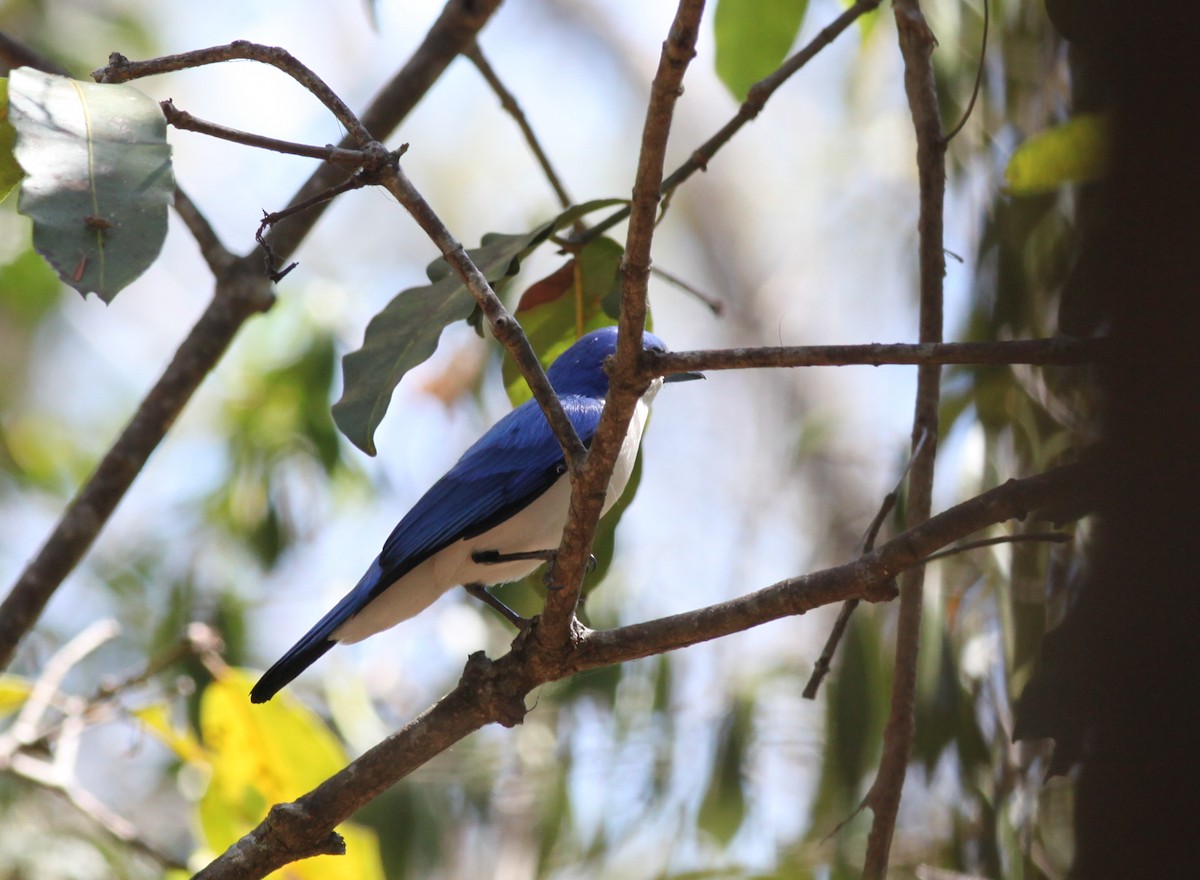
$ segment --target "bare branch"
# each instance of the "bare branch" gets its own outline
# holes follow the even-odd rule
[[[919,0],[892,0],[905,69],[905,89],[916,135],[920,209],[918,221],[920,286],[919,339],[923,344],[942,341],[944,257],[943,229],[945,140],[942,136],[932,54],[936,41],[922,14]],[[923,599],[924,567],[909,569],[901,580],[892,695],[880,764],[866,801],[874,813],[862,875],[869,880],[884,880],[892,838],[915,731],[915,701]],[[938,412],[940,396],[940,367],[926,364],[919,367],[912,436],[915,450],[923,436],[929,439],[914,456],[908,491],[907,518],[909,528],[929,518],[938,433]]]
[[[198,244],[202,256],[214,276],[221,277],[230,271],[237,257],[227,249],[220,240],[211,224],[182,188],[177,185],[174,198],[174,208]]]
[[[270,283],[259,271],[246,271],[241,262],[220,281],[216,295],[117,440],[101,460],[93,474],[81,488],[35,558],[27,566],[0,607],[0,668],[7,666],[19,640],[35,622],[56,589],[79,562],[189,398],[221,357],[237,329],[249,316],[265,310],[274,301]]]
[[[252,60],[273,66],[290,76],[325,105],[336,117],[361,147],[374,141],[373,137],[348,106],[319,76],[284,49],[258,44],[243,40],[236,40],[228,44],[185,52],[139,62],[132,62],[119,53],[111,53],[108,66],[92,72],[92,78],[101,83],[121,83],[141,78],[234,60]]]
[[[832,659],[853,613],[860,602],[857,598],[844,603],[822,651],[814,665],[810,678],[801,695],[806,699],[815,699],[820,684],[831,668]],[[861,553],[873,550],[880,530],[886,518],[897,502],[899,494],[916,458],[924,447],[927,436],[922,433],[894,487],[887,493],[861,540]]]
[[[187,112],[176,108],[172,100],[168,99],[159,103],[168,124],[178,129],[191,131],[252,147],[317,159],[345,166],[358,167],[371,159],[373,155],[359,150],[349,150],[331,145],[320,147],[297,143],[241,131],[200,119]]]
[[[502,108],[511,115],[521,131],[530,149],[563,208],[569,208],[574,203],[540,143],[514,95],[507,89],[483,54],[477,42],[473,42],[463,53],[473,63],[500,100]]]
[[[1087,340],[1061,336],[1041,339],[988,342],[950,343],[904,343],[745,348],[672,352],[664,354],[649,352],[645,359],[645,377],[662,376],[677,372],[790,367],[871,365],[1009,365],[1013,364],[1074,365],[1104,362],[1109,356],[1109,345],[1102,339]]]
[[[980,56],[970,99],[959,122],[942,139],[947,143],[953,139],[965,126],[971,115],[981,89],[983,75],[985,67],[988,34],[990,21],[989,0],[983,0],[983,23]],[[961,264],[961,258],[955,257]]]
[[[665,151],[675,106],[682,89],[683,76],[693,56],[704,0],[681,0],[660,56],[659,65],[652,84],[632,194],[630,219],[621,267],[621,297],[617,353],[609,369],[610,389],[599,425],[589,449],[588,466],[580,478],[573,479],[570,512],[556,560],[551,563],[551,581],[565,588],[549,593],[540,626],[535,629],[535,640],[549,649],[567,644],[589,553],[613,468],[636,404],[649,382],[640,372],[644,354],[642,344],[646,315],[646,294],[651,262],[650,251],[662,186]]]

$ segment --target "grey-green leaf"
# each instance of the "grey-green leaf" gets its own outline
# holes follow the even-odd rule
[[[468,319],[476,303],[460,277],[435,264],[426,271],[433,283],[402,291],[369,322],[361,348],[343,357],[344,387],[341,399],[333,406],[333,417],[340,430],[355,445],[370,455],[375,455],[374,434],[387,411],[392,392],[406,372],[433,354],[444,327],[455,321]],[[532,231],[515,235],[489,234],[481,247],[467,253],[492,285],[519,270],[519,261],[545,240],[587,213],[624,202],[612,199],[599,200],[575,206]]]
[[[714,16],[715,66],[718,76],[738,101],[744,101],[752,85],[773,71],[783,62],[796,39],[807,7],[807,0],[719,0]]]
[[[168,204],[173,200],[174,185],[165,120],[157,104],[139,91],[123,85],[85,83],[27,68],[12,71],[9,84],[9,117],[17,133],[16,158],[27,175],[21,184],[19,210],[34,221],[33,239],[35,248],[55,269],[63,281],[84,295],[94,291],[106,302],[145,271],[159,253],[166,233]]]

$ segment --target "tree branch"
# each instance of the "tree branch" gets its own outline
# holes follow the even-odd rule
[[[421,715],[292,804],[276,805],[259,825],[197,875],[197,880],[229,880],[261,877],[295,860],[319,852],[337,825],[424,763],[484,725],[495,722],[510,726],[520,723],[526,713],[525,698],[536,687],[578,673],[657,654],[744,631],[767,622],[852,598],[875,600],[888,597],[887,584],[899,573],[921,565],[928,555],[976,531],[1011,518],[1057,518],[1065,508],[1074,512],[1091,507],[1098,482],[1091,464],[1076,464],[1006,483],[939,514],[848,564],[779,582],[738,599],[655,620],[607,631],[576,630],[577,640],[557,656],[550,656],[525,632],[517,637],[510,652],[492,662],[480,653],[472,655],[456,688]]]
[[[325,105],[361,147],[375,139],[344,101],[314,72],[283,48],[267,46],[244,40],[235,40],[229,44],[190,51],[139,62],[132,62],[119,53],[111,53],[108,66],[92,72],[92,78],[101,83],[123,83],[135,79],[235,60],[251,60],[273,66],[290,76]]]
[[[945,253],[943,240],[944,162],[946,142],[942,135],[932,56],[935,39],[922,14],[919,0],[892,0],[905,69],[905,89],[916,135],[920,206],[918,223],[920,284],[919,337],[921,343],[939,343],[942,335]],[[874,815],[864,862],[863,878],[884,880],[892,838],[915,731],[915,702],[923,600],[924,568],[909,569],[901,580],[891,705],[885,731],[880,766],[866,800]],[[940,367],[930,364],[919,366],[912,436],[914,458],[909,483],[907,522],[910,528],[929,517],[938,435],[938,411],[940,399]]]
[[[1105,362],[1109,357],[1110,347],[1104,339],[1085,340],[1064,336],[1041,339],[986,342],[949,343],[906,343],[744,348],[674,352],[664,354],[649,352],[644,360],[643,377],[647,379],[679,372],[788,367],[871,365],[1000,365],[1023,364],[1048,365],[1074,365]]]
[[[681,0],[660,56],[659,65],[652,84],[634,182],[625,251],[621,266],[621,296],[617,353],[609,367],[610,389],[599,425],[589,449],[587,468],[579,479],[573,479],[569,517],[556,560],[551,563],[551,582],[565,587],[548,595],[540,626],[535,629],[535,639],[548,650],[567,644],[585,571],[585,565],[619,449],[625,437],[637,401],[649,382],[642,375],[643,350],[642,345],[646,314],[646,294],[651,262],[651,245],[661,193],[666,146],[675,105],[682,90],[682,79],[693,56],[704,0]]]
[[[572,205],[573,201],[549,159],[516,98],[505,86],[494,69],[487,60],[477,42],[473,42],[463,53],[473,63],[500,101],[502,107],[513,119],[522,133],[529,147],[564,210]]]
[[[354,168],[362,165],[372,157],[361,150],[353,150],[327,145],[321,147],[287,141],[230,128],[225,126],[203,120],[175,107],[171,98],[160,102],[160,106],[168,123],[175,128],[203,134],[247,146],[320,160]]]

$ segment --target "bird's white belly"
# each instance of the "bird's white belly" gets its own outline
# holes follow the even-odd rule
[[[495,551],[502,555],[533,551],[555,550],[559,546],[568,516],[571,490],[569,476],[565,473],[540,496],[512,517],[480,535],[455,542],[422,562],[384,591],[334,633],[334,638],[345,643],[354,643],[418,614],[451,588],[466,583],[496,584],[520,579],[536,570],[543,562],[537,559],[487,564],[476,563],[471,556],[478,551]],[[602,512],[606,513],[620,497],[631,476],[648,413],[649,394],[636,404],[629,428],[617,457]]]

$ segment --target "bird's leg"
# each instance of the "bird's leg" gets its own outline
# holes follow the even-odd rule
[[[481,565],[500,564],[509,562],[538,560],[545,562],[553,560],[557,554],[557,550],[544,550],[524,551],[509,553],[502,553],[496,550],[482,550],[472,552],[472,561]]]
[[[472,596],[478,599],[493,609],[518,629],[523,631],[530,626],[531,621],[521,616],[499,599],[489,592],[483,584],[479,583],[463,584],[465,590]]]
[[[540,560],[546,562],[552,562],[557,557],[557,550],[546,550],[524,551],[509,553],[502,553],[496,550],[483,550],[472,552],[472,561],[481,565],[497,564],[516,561]],[[561,589],[562,585],[550,583],[550,573],[548,569],[543,578],[544,585],[548,590],[555,591]],[[598,563],[595,555],[589,554],[585,569],[589,573],[595,569]]]

